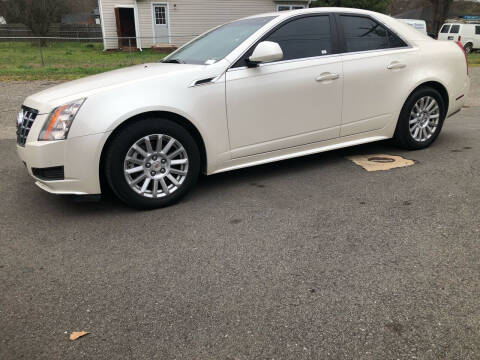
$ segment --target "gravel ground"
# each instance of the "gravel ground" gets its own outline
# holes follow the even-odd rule
[[[386,142],[354,147],[203,178],[192,194],[175,207],[147,212],[132,211],[111,197],[98,202],[75,202],[68,198],[52,196],[38,189],[15,154],[15,140],[0,139],[0,175],[2,179],[0,217],[0,359],[356,359],[480,359],[480,110],[473,105],[447,121],[437,142],[431,148],[414,152],[402,151]],[[384,172],[368,173],[345,158],[357,154],[393,154],[417,161],[415,165]],[[1,124],[9,126],[24,96],[48,85],[16,83],[0,85],[0,95],[9,94]],[[71,331],[87,331],[91,334],[72,343],[67,339]]]
[[[15,129],[16,118],[22,104],[26,97],[30,95],[43,90],[62,82],[46,81],[27,81],[25,82],[0,82],[0,139],[15,139],[16,127]]]

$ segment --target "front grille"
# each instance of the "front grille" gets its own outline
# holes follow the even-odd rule
[[[64,167],[62,166],[57,166],[59,167],[41,168],[32,168],[32,171],[33,175],[39,179],[47,181],[64,180]]]
[[[26,107],[27,106],[22,106],[22,112],[23,116],[17,123],[17,144],[21,146],[25,146],[26,141],[31,128],[38,114],[38,111],[34,109]],[[20,122],[21,119],[21,124]]]

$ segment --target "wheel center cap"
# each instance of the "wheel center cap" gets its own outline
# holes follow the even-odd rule
[[[161,168],[161,164],[158,162],[154,162],[152,166],[153,169],[155,170],[159,170]]]

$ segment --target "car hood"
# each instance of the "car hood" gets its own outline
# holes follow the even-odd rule
[[[45,90],[28,97],[25,102],[25,105],[36,109],[41,113],[52,111],[52,106],[57,106],[76,99],[90,96],[96,93],[118,86],[124,86],[130,83],[170,75],[174,76],[180,72],[195,72],[205,66],[201,65],[173,64],[157,63],[149,63],[125,68],[87,77],[77,80],[64,83]]]

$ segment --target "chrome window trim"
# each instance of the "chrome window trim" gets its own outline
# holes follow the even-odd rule
[[[317,13],[312,13],[313,16],[318,15],[322,16],[339,15],[367,17],[383,26],[386,30],[391,32],[402,40],[406,45],[406,46],[382,49],[368,50],[353,52],[345,52],[341,53],[304,58],[285,60],[260,64],[256,67],[262,67],[266,66],[301,61],[313,60],[336,56],[354,55],[358,54],[382,52],[383,51],[388,51],[412,49],[415,48],[405,38],[389,27],[382,21],[367,14],[335,12],[319,12]],[[268,33],[268,31],[262,35],[246,50],[232,62],[225,72],[225,73],[233,71],[248,69],[248,66],[237,67],[233,67],[252,47],[256,45],[259,40]],[[296,17],[300,17],[304,14],[289,17],[279,24],[275,25],[281,26],[284,22],[289,21]]]
[[[258,67],[263,67],[267,66],[287,63],[321,59],[335,57],[343,57],[347,55],[353,55],[371,53],[390,51],[394,51],[412,49],[414,48],[411,46],[400,47],[383,49],[370,50],[354,52],[350,52],[335,54],[319,56],[306,58],[293,59],[287,60],[282,60],[274,62],[264,63],[258,64],[257,68]],[[244,66],[242,67],[236,67],[238,68],[228,67],[227,72],[247,69],[250,67]],[[256,67],[251,67],[254,68]]]
[[[258,64],[256,67],[262,67],[273,65],[284,64],[288,63],[305,61],[322,59],[336,57],[340,56],[340,54],[331,54],[329,55],[324,55],[312,57],[294,59],[286,60],[281,60],[273,62],[263,63]],[[250,67],[246,66],[242,67],[233,68],[231,67],[226,71],[234,71],[242,69],[247,69]]]

